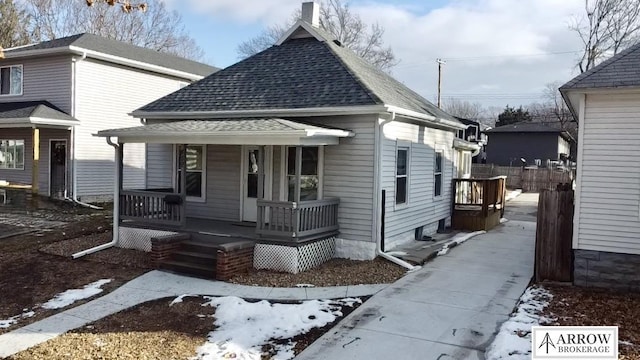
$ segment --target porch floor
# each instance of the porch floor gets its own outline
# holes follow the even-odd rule
[[[259,237],[256,233],[256,222],[226,221],[194,218],[188,217],[185,228],[179,230],[182,232],[196,233],[206,235],[244,239],[255,240],[259,239]]]

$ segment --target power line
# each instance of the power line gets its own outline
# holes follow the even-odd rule
[[[513,54],[491,55],[478,56],[466,57],[441,57],[441,59],[452,62],[464,62],[479,61],[487,59],[498,58],[521,58],[536,57],[554,55],[580,54],[583,50],[576,50],[574,51],[548,52],[546,53],[522,54]],[[428,61],[420,61],[416,62],[406,63],[401,63],[395,66],[395,68],[404,68],[424,65]]]

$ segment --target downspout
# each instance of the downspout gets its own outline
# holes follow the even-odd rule
[[[382,250],[382,223],[382,166],[381,162],[382,156],[383,126],[388,122],[395,120],[396,115],[395,111],[391,111],[391,119],[382,122],[376,121],[377,123],[375,127],[375,140],[374,165],[376,168],[374,182],[374,190],[376,194],[375,198],[376,200],[375,225],[376,251],[376,255],[403,267],[411,271],[419,269],[421,266],[414,266],[405,261],[394,256],[390,253],[387,253]]]
[[[97,206],[81,202],[77,197],[77,171],[76,148],[76,136],[75,125],[71,129],[71,134],[70,149],[72,168],[72,199],[65,195],[65,199],[86,207],[98,210],[102,210],[102,208]],[[76,100],[77,90],[76,92],[77,84],[77,63],[84,60],[88,56],[84,51],[79,59],[73,58],[72,61],[72,65],[71,108],[71,116],[76,117]]]
[[[111,138],[106,138],[108,144],[114,148],[115,152],[114,158],[115,168],[114,190],[113,211],[113,230],[112,241],[86,250],[81,251],[72,255],[72,259],[76,259],[114,246],[119,242],[119,206],[120,174],[120,166],[118,166],[119,156],[119,145],[112,142]]]

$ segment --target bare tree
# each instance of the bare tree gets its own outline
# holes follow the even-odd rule
[[[345,46],[349,48],[373,65],[383,70],[388,71],[398,63],[391,48],[384,45],[383,37],[385,29],[377,23],[367,26],[358,14],[354,13],[344,0],[326,0],[321,3],[320,14],[320,27],[331,34]],[[258,36],[240,44],[237,49],[239,56],[243,58],[248,57],[266,49],[274,44],[294,22],[300,18],[300,9],[292,14],[291,18],[287,23],[280,25],[274,25],[267,28]]]
[[[529,104],[526,108],[530,114],[533,122],[538,122],[551,127],[569,132],[572,136],[577,137],[577,125],[569,109],[563,100],[558,90],[561,82],[558,81],[547,84],[542,92],[542,102]]]
[[[452,115],[455,116],[467,119],[474,120],[484,117],[486,111],[481,103],[477,102],[472,103],[468,101],[452,98],[446,98],[443,102],[443,110]]]
[[[583,43],[582,55],[577,65],[581,72],[585,72],[596,65],[604,58],[610,55],[614,55],[623,49],[637,42],[640,34],[640,8],[636,0],[585,0],[585,13],[582,18],[577,19],[569,28],[578,34]]]
[[[97,6],[87,7],[82,1],[56,0],[25,0],[28,12],[32,19],[31,24],[36,40],[44,41],[84,32],[90,33],[148,48],[154,50],[177,55],[197,60],[203,58],[203,52],[185,30],[179,13],[167,9],[163,1],[159,0],[149,0],[143,11],[130,11],[125,17],[120,10],[111,6]],[[105,1],[110,4],[111,0]]]
[[[30,42],[31,36],[27,25],[29,20],[28,16],[22,7],[17,3],[12,0],[0,0],[0,22],[3,24],[0,27],[0,45],[1,45],[8,48],[27,44]],[[0,46],[0,58],[3,58],[3,48]]]

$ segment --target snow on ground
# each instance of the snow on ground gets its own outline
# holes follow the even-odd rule
[[[517,189],[509,192],[506,196],[505,201],[508,201],[513,199],[520,195],[522,193],[522,189]]]
[[[501,224],[505,223],[509,221],[509,219],[505,218],[501,218],[500,220],[500,224]]]
[[[0,320],[0,328],[7,328],[18,322],[21,319],[32,317],[36,314],[34,312],[29,310],[30,309],[23,309],[23,313],[22,314],[11,317],[8,319],[4,320]]]
[[[286,340],[305,333],[314,328],[324,326],[332,322],[342,315],[341,309],[346,306],[351,307],[362,302],[359,298],[348,298],[337,300],[311,300],[300,303],[288,304],[271,303],[265,300],[257,302],[249,302],[237,297],[205,297],[209,301],[202,306],[216,306],[214,324],[217,328],[209,334],[207,342],[198,349],[195,359],[202,360],[221,359],[260,360],[262,356],[262,347],[267,344],[272,345],[276,354],[271,358],[281,360],[294,358],[294,343]]]
[[[475,236],[480,235],[486,233],[486,231],[477,231],[470,233],[462,233],[458,234],[451,240],[444,244],[442,249],[436,254],[439,256],[446,255],[450,249],[462,243]]]
[[[98,294],[102,292],[102,286],[112,281],[112,279],[102,279],[89,284],[80,289],[70,289],[56,295],[45,303],[41,305],[42,308],[47,309],[57,309],[65,307],[79,300],[85,299]]]
[[[540,315],[540,312],[546,307],[553,296],[552,294],[542,287],[529,287],[521,297],[515,311],[505,323],[503,323],[497,335],[492,343],[487,349],[484,357],[488,360],[508,359],[511,360],[530,359],[531,353],[531,332],[532,326],[544,325],[552,320]]]

